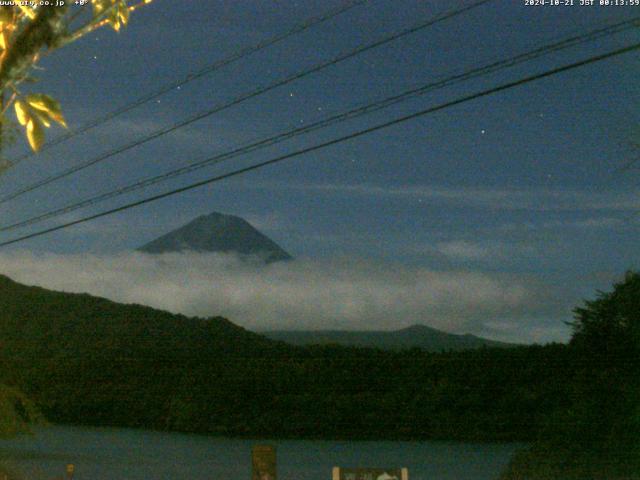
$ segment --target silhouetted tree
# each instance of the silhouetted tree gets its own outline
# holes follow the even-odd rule
[[[593,355],[598,361],[609,360],[612,366],[625,367],[627,361],[637,361],[640,350],[640,273],[629,271],[625,276],[625,280],[614,285],[613,291],[608,293],[600,292],[597,299],[592,301],[586,301],[584,306],[574,309],[575,321],[571,323],[573,330],[571,345],[585,353]]]
[[[622,281],[615,284],[611,292],[599,292],[597,298],[574,309],[573,333],[569,347],[572,377],[568,390],[570,404],[547,418],[546,425],[541,431],[538,440],[531,448],[516,455],[503,478],[525,480],[557,479],[568,480],[573,479],[588,480],[592,479],[627,480],[640,479],[640,272],[628,272]]]

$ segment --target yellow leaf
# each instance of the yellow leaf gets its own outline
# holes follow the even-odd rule
[[[23,126],[27,124],[30,118],[28,108],[21,100],[16,100],[14,106],[19,123]]]
[[[121,24],[118,11],[118,6],[114,6],[108,18],[109,23],[115,31],[119,31],[121,26]]]
[[[50,119],[49,115],[45,112],[37,111],[33,111],[34,115],[45,127],[49,128],[51,125]]]
[[[37,16],[36,15],[35,11],[31,7],[24,5],[20,2],[17,2],[19,7],[29,18],[33,19]]]
[[[118,17],[122,25],[126,25],[128,23],[129,17],[129,10],[125,1],[121,0],[119,3],[118,10]]]
[[[39,151],[41,147],[44,142],[45,137],[43,128],[38,119],[30,118],[27,124],[26,132],[29,143],[31,147],[35,152]]]
[[[32,94],[25,96],[25,99],[30,106],[39,110],[45,111],[49,111],[53,110],[58,111],[60,110],[59,104],[51,97],[47,95],[41,94]]]
[[[25,97],[25,99],[30,106],[35,109],[46,114],[47,119],[51,119],[57,122],[67,129],[67,126],[61,111],[60,104],[56,100],[49,96],[44,94],[32,94]]]
[[[62,113],[54,115],[52,113],[51,117],[54,121],[58,122],[62,127],[67,128],[69,128],[68,127],[64,118],[62,114],[60,114]]]
[[[105,10],[113,5],[113,0],[93,0],[92,3],[94,13],[94,17],[96,17],[103,13]]]
[[[0,49],[5,50],[7,49],[8,41],[8,34],[7,32],[3,30],[4,31],[0,32]]]

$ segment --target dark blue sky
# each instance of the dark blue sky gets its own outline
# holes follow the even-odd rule
[[[616,172],[617,168],[637,155],[632,141],[640,141],[640,55],[631,53],[464,104],[293,160],[109,217],[15,245],[10,251],[108,254],[134,248],[196,216],[215,210],[244,216],[298,258],[329,259],[336,257],[363,258],[442,271],[462,271],[525,278],[553,291],[551,322],[570,319],[570,307],[639,263],[640,206],[638,170]],[[640,7],[525,6],[523,1],[498,0],[244,103],[1,206],[3,225],[119,186],[419,85],[616,21],[640,16]],[[130,26],[118,34],[104,29],[45,59],[40,83],[32,89],[52,94],[61,101],[70,127],[76,126],[235,51],[290,28],[303,19],[338,6],[340,1],[156,1],[132,15]],[[14,168],[0,179],[0,194],[7,193],[226,100],[466,2],[373,0],[324,24],[209,75]],[[1,235],[3,240],[215,174],[272,157],[501,83],[639,41],[640,32],[636,29],[417,98],[375,114],[296,139],[43,224]],[[25,151],[20,143],[8,156]]]

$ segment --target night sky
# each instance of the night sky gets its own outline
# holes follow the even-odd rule
[[[24,282],[99,294],[195,314],[228,314],[232,321],[255,328],[396,328],[422,322],[457,333],[471,332],[494,338],[526,342],[568,339],[571,308],[640,264],[640,168],[619,169],[640,155],[634,141],[640,144],[640,56],[636,51],[453,107],[319,151],[127,211],[4,248],[0,253],[0,270]],[[615,22],[640,16],[640,6],[611,6],[526,6],[524,1],[497,0],[228,109],[64,179],[0,205],[0,227],[38,214],[412,88]],[[26,88],[58,98],[72,129],[168,83],[341,4],[336,0],[307,1],[227,0],[184,1],[157,0],[132,14],[130,25],[118,34],[105,28],[42,60],[39,83]],[[131,250],[211,210],[241,215],[300,260],[288,273],[301,281],[314,269],[310,288],[322,289],[339,277],[364,303],[368,294],[376,308],[341,317],[342,307],[314,321],[313,312],[278,311],[262,322],[251,319],[251,311],[225,309],[225,297],[201,309],[153,301],[163,295],[129,296],[98,288],[87,272],[103,272],[107,284]],[[472,2],[372,0],[329,21],[208,75],[20,164],[0,177],[1,196],[215,105],[451,9]],[[316,132],[36,225],[0,234],[3,241],[334,138],[506,82],[638,42],[640,32],[637,28],[418,97],[387,109]],[[430,297],[429,285],[446,292],[413,309],[403,310],[384,287],[386,281],[395,286],[425,284],[413,294]],[[473,301],[480,284],[522,288],[486,310]],[[10,159],[28,151],[22,138],[5,155]],[[163,270],[145,283],[151,289],[172,275]],[[141,283],[140,270],[127,269],[131,286]],[[377,277],[380,288],[362,286],[362,278]],[[263,274],[286,278],[285,266]],[[50,139],[64,132],[53,126],[47,133]],[[262,292],[263,302],[282,302]],[[264,285],[259,273],[250,272],[251,279]],[[296,290],[295,299],[306,302],[306,294]],[[141,259],[140,269],[155,268]],[[176,259],[176,268],[192,268]],[[203,283],[204,273],[189,280]]]

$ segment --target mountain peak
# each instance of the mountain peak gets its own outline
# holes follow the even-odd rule
[[[147,253],[156,254],[185,251],[234,253],[244,256],[255,256],[261,258],[267,263],[291,259],[291,256],[272,240],[260,232],[244,219],[238,216],[216,212],[212,212],[208,214],[199,216],[187,224],[160,237],[142,246],[138,250]]]

